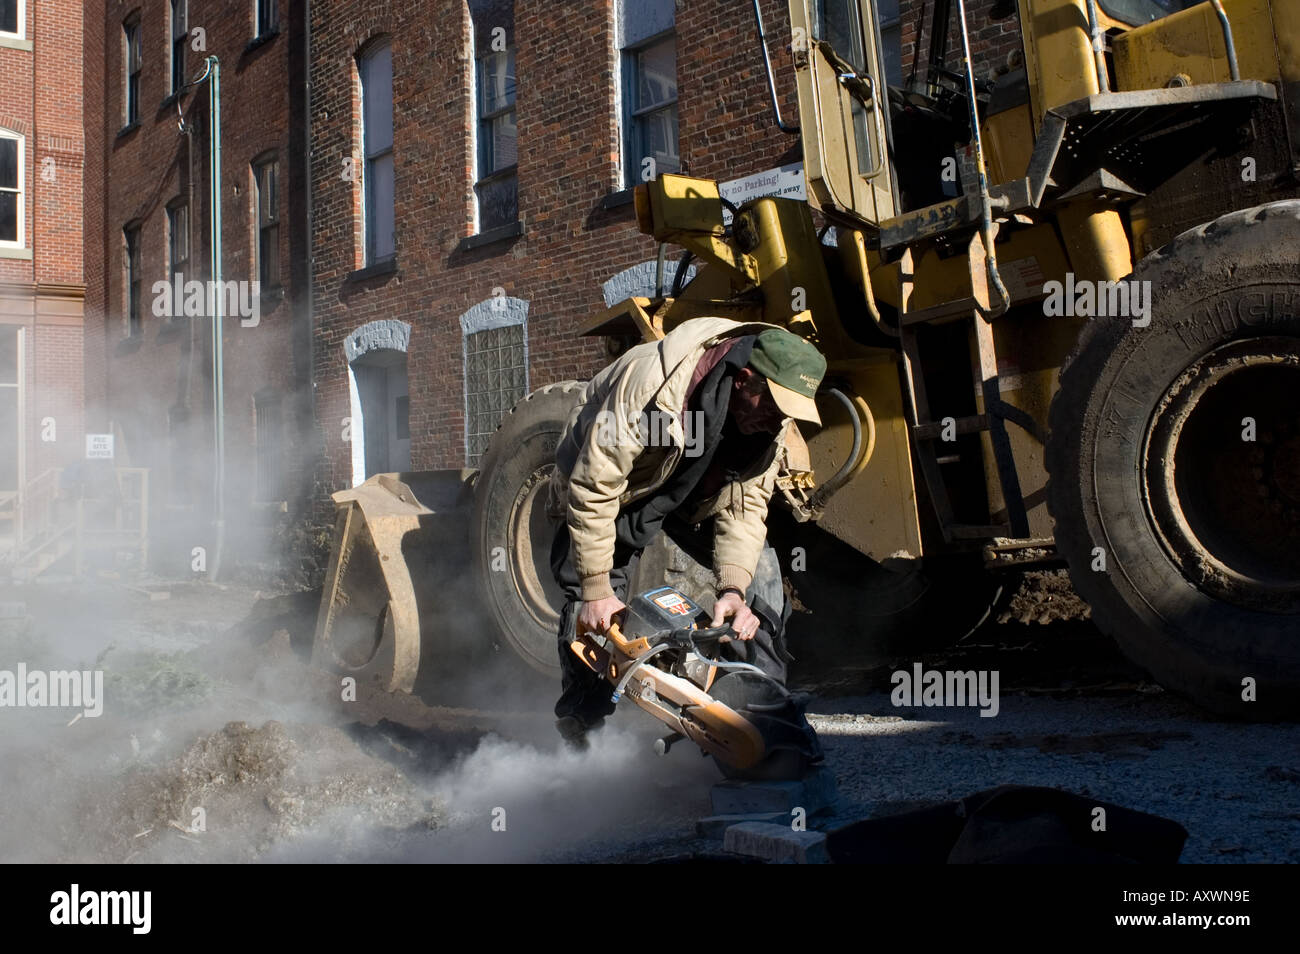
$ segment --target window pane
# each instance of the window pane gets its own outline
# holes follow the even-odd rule
[[[386,45],[368,54],[361,62],[361,76],[363,87],[363,110],[364,136],[366,155],[371,156],[390,149],[393,143],[392,120],[392,80],[391,47]]]
[[[188,211],[186,206],[179,206],[169,211],[170,261],[174,270],[188,259],[188,247],[189,243],[188,228]]]
[[[485,115],[515,104],[516,86],[514,50],[489,55],[480,61],[480,103],[481,115]]]
[[[485,134],[488,138],[488,150],[482,174],[485,177],[496,171],[514,166],[517,161],[517,129],[515,121],[515,113],[511,111],[490,121],[485,130]]]
[[[7,242],[16,242],[18,235],[18,197],[16,193],[10,192],[0,192],[0,241]]]
[[[480,58],[491,52],[500,52],[503,47],[511,49],[514,45],[514,19],[513,0],[469,0],[469,8],[473,23],[475,38],[475,55]]]
[[[0,138],[0,189],[18,189],[18,139]]]
[[[259,280],[263,289],[270,289],[278,287],[280,271],[279,264],[279,225],[273,225],[260,230],[258,255],[259,259]]]
[[[18,0],[0,0],[0,32],[18,33]]]
[[[524,325],[517,324],[470,334],[464,339],[467,361],[465,371],[466,402],[468,414],[467,427],[467,444],[468,462],[472,465],[477,463],[500,422],[503,413],[524,397],[526,377],[524,354],[525,336]]]
[[[818,0],[819,9],[816,23],[818,31],[817,38],[828,40],[836,51],[858,71],[866,70],[866,61],[863,45],[863,33],[857,4],[860,0]]]
[[[258,0],[258,28],[257,32],[259,36],[269,32],[277,26],[277,0]]]
[[[637,57],[637,109],[643,109],[675,100],[677,96],[676,75],[675,41],[671,39],[638,52]]]
[[[19,439],[18,388],[0,388],[0,490],[13,490],[18,488],[18,456],[17,451]]]
[[[674,105],[644,116],[640,120],[642,125],[645,156],[654,157],[657,173],[678,171],[680,167],[680,158],[678,154],[678,124],[677,107]]]
[[[18,344],[18,327],[14,325],[0,325],[0,385],[11,385],[17,383]]]
[[[517,180],[514,174],[476,186],[479,203],[479,224],[481,231],[515,223],[518,219],[517,190]]]
[[[187,4],[186,0],[172,0],[172,16],[171,20],[172,36],[174,40],[185,36],[186,32],[186,12]]]
[[[617,40],[619,48],[625,48],[636,44],[674,27],[674,0],[618,0],[617,17],[619,33]]]
[[[276,220],[278,205],[278,163],[273,162],[262,165],[258,169],[258,185],[259,197],[258,208],[259,224],[264,224]]]
[[[380,261],[393,255],[395,251],[394,220],[394,174],[393,157],[391,153],[371,161],[367,168],[367,231],[371,262]]]

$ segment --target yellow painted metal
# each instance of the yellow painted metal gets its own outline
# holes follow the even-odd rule
[[[884,68],[878,59],[875,38],[875,12],[872,0],[857,0],[865,63],[865,80],[842,82],[849,67],[843,61],[850,51],[834,51],[826,41],[818,39],[807,0],[789,0],[796,84],[804,149],[804,163],[810,203],[825,212],[852,217],[870,225],[896,216],[889,164],[884,161],[884,110],[887,106]],[[860,97],[851,90],[870,89],[870,97]],[[860,141],[867,143],[867,155],[858,155]]]
[[[673,174],[662,174],[650,182],[638,187],[638,221],[643,231],[648,227],[656,241],[672,243],[688,249],[704,261],[716,264],[752,281],[757,279],[756,266],[751,258],[727,242],[718,185],[715,181]]]
[[[1045,318],[1041,313],[1018,311],[999,318],[992,326],[995,347],[998,357],[999,384],[1003,401],[1028,413],[1042,434],[1047,433],[1049,405],[1058,387],[1060,367],[1073,349],[1084,320],[1060,317]],[[1006,427],[1028,516],[1030,537],[1050,537],[1053,531],[1045,500],[1047,478],[1041,441],[1016,424],[1008,422]],[[990,435],[984,431],[980,434],[990,517],[995,522],[1005,521],[1006,511]],[[977,413],[983,414],[986,410],[980,386],[974,386]],[[970,345],[972,355],[976,354],[973,330]],[[978,382],[976,362],[972,359],[972,373]]]
[[[1181,76],[1195,84],[1225,82],[1231,79],[1222,28],[1212,5],[1207,2],[1128,31],[1113,40],[1116,81],[1122,90],[1163,88]],[[1222,0],[1231,24],[1241,79],[1275,80],[1280,74],[1279,48],[1289,47],[1290,79],[1300,79],[1300,21],[1300,8],[1296,0]]]
[[[877,358],[837,361],[832,356],[828,363],[827,379],[865,401],[874,420],[875,436],[873,452],[861,470],[830,499],[818,526],[874,559],[881,560],[895,553],[923,555],[907,424],[904,415],[896,356],[884,354]],[[819,412],[826,426],[806,437],[813,468],[820,482],[829,478],[848,457],[852,436],[847,410],[835,399],[824,395],[818,399]]]
[[[1014,303],[1029,301],[1042,296],[1045,281],[1062,280],[1069,264],[1055,231],[1049,224],[1011,231],[998,245],[1000,271]],[[914,255],[915,282],[909,309],[916,311],[971,294],[968,268],[965,258],[958,256],[943,258],[931,248]],[[873,285],[877,298],[895,308],[899,308],[899,279],[897,263],[882,263],[874,253],[869,253]]]
[[[1129,274],[1133,265],[1131,248],[1120,211],[1093,202],[1082,201],[1064,205],[1057,212],[1061,233],[1064,238],[1072,270],[1077,278],[1115,281]]]
[[[1034,130],[1040,130],[1046,110],[1099,92],[1088,26],[1086,3],[1082,0],[1021,0],[1022,30]]]
[[[1034,146],[1034,131],[1029,105],[1025,105],[1000,112],[987,118],[982,126],[990,181],[996,185],[1009,182],[1025,176]]]

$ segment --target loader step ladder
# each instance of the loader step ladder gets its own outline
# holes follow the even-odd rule
[[[907,308],[913,291],[913,259],[911,247],[905,250],[900,264],[901,298],[899,333],[903,361],[905,392],[904,410],[913,440],[913,447],[946,542],[961,539],[987,539],[993,537],[1028,538],[1029,532],[1027,512],[1005,423],[1009,420],[1040,437],[1038,426],[1027,413],[1002,401],[992,325],[989,320],[983,240],[978,230],[972,234],[967,257],[973,295],[912,312]],[[984,413],[953,419],[949,427],[958,435],[988,431],[991,440],[1008,523],[983,526],[957,523],[935,445],[945,431],[944,422],[933,420],[925,383],[916,331],[921,324],[938,324],[957,320],[973,320],[977,347],[979,385],[984,403]]]

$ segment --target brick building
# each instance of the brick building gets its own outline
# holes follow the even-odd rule
[[[244,556],[236,530],[260,523],[303,497],[300,435],[311,433],[310,338],[306,297],[305,86],[304,3],[262,0],[234,4],[217,0],[110,0],[86,6],[88,187],[86,257],[92,285],[88,299],[87,412],[94,429],[116,435],[116,464],[149,469],[149,523],[157,530],[152,565],[162,573],[190,571],[192,546],[210,544],[217,480],[214,426],[213,318],[220,297],[223,313],[224,500],[233,560]],[[212,203],[211,56],[217,59],[220,97],[220,203]],[[220,222],[221,284],[214,282],[211,230]]]
[[[643,173],[679,170],[725,181],[799,160],[797,140],[774,129],[750,4],[712,0],[316,0],[311,7],[313,283],[317,415],[326,448],[322,485],[342,488],[381,471],[474,466],[501,415],[523,394],[552,381],[590,376],[609,359],[600,342],[575,337],[575,330],[604,305],[653,288],[653,244],[636,231],[629,189]],[[986,22],[991,0],[976,0],[970,14],[979,73],[991,73],[1020,44],[1014,19]],[[882,3],[885,46],[896,84],[912,63],[917,3]],[[784,115],[795,116],[786,3],[762,2]],[[948,49],[960,49],[960,31],[953,29]]]
[[[83,309],[85,290],[82,249],[83,158],[81,65],[82,51],[81,3],[70,0],[1,0],[0,5],[0,563],[21,554],[43,529],[51,496],[58,490],[53,470],[80,457],[83,427]]]

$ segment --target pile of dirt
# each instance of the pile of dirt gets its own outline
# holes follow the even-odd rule
[[[126,777],[120,797],[102,813],[114,841],[105,856],[124,861],[156,862],[171,861],[233,862],[255,860],[276,849],[308,840],[333,861],[374,848],[374,840],[415,828],[436,828],[442,812],[423,799],[399,769],[362,751],[346,734],[337,728],[270,721],[259,727],[233,721],[218,732],[198,737],[181,756],[162,766],[136,770]]]
[[[1075,592],[1065,569],[1028,571],[1024,573],[1015,592],[998,618],[999,623],[1017,622],[1046,624],[1059,620],[1085,620],[1090,618],[1091,609]]]

